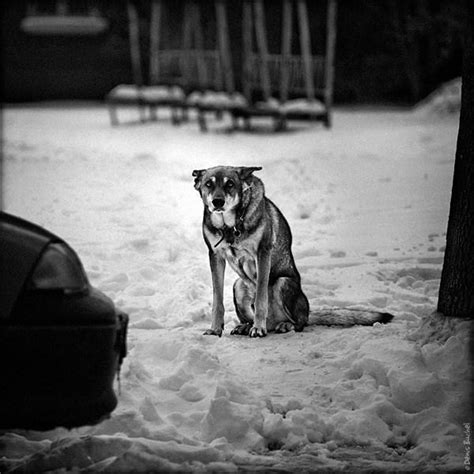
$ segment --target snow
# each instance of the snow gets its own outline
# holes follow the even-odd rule
[[[244,96],[239,93],[228,94],[223,92],[216,92],[211,90],[207,90],[203,92],[199,91],[195,91],[190,94],[187,99],[187,104],[191,105],[212,106],[210,107],[222,108],[234,106],[246,106],[247,102]]]
[[[459,113],[461,106],[461,101],[462,79],[459,77],[443,84],[424,99],[415,107],[416,114],[424,115],[440,116]]]
[[[95,426],[68,430],[60,428],[47,432],[18,431],[0,433],[0,470],[112,472],[194,472],[360,470],[405,470],[444,471],[464,468],[464,424],[470,422],[470,322],[454,319],[449,321],[433,316],[442,267],[458,122],[458,115],[422,115],[408,111],[336,110],[333,128],[292,122],[287,133],[271,134],[270,120],[255,120],[256,133],[227,132],[228,122],[210,122],[210,133],[201,135],[195,120],[175,128],[164,117],[156,122],[137,124],[137,110],[118,110],[123,126],[111,127],[104,106],[79,104],[71,107],[6,107],[4,111],[4,210],[38,223],[64,238],[78,252],[93,285],[107,293],[130,317],[129,352],[122,369],[119,405],[110,418]],[[221,164],[263,166],[258,174],[264,181],[267,194],[286,215],[294,234],[293,250],[312,309],[346,306],[391,312],[396,317],[387,325],[342,328],[310,326],[303,332],[272,335],[259,340],[229,335],[237,320],[232,301],[233,273],[227,271],[225,287],[226,328],[222,338],[201,335],[210,326],[211,278],[201,231],[202,204],[193,186],[192,170]]]
[[[112,99],[132,102],[140,98],[151,101],[170,100],[172,99],[177,100],[184,100],[185,94],[182,88],[178,86],[153,86],[139,87],[135,85],[127,84],[120,84],[112,89],[108,95],[108,99]]]

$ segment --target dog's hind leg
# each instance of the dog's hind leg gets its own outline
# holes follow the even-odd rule
[[[231,332],[231,334],[242,335],[248,335],[253,324],[254,316],[255,288],[251,285],[247,284],[243,279],[239,278],[234,282],[233,292],[235,309],[241,324],[237,325]]]
[[[309,310],[309,303],[298,282],[288,277],[280,277],[272,286],[270,293],[270,302],[269,329],[279,333],[287,332],[293,330],[298,331],[302,331],[308,322]]]

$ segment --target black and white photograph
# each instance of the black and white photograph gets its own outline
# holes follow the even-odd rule
[[[1,6],[0,287],[0,473],[299,473],[472,472],[472,329],[474,310],[474,2],[462,0],[6,0]]]

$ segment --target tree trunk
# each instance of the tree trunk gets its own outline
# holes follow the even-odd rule
[[[447,235],[447,242],[439,294],[438,311],[446,316],[464,317],[473,319],[474,315],[474,36],[474,7],[473,2],[468,2],[468,8],[467,33],[464,57],[461,112],[456,154],[454,174]]]

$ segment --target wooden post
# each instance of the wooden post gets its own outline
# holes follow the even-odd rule
[[[68,15],[69,11],[69,6],[67,2],[67,0],[57,0],[56,3],[56,15],[59,16],[64,16]]]
[[[288,99],[289,73],[289,61],[291,54],[292,24],[293,21],[291,0],[283,0],[283,11],[282,51],[280,85],[280,99],[282,103],[286,102]]]
[[[129,34],[130,50],[132,67],[133,81],[139,87],[143,86],[143,79],[141,67],[141,59],[139,35],[139,29],[137,9],[133,1],[129,0],[127,3],[127,8],[129,23]]]
[[[218,35],[219,52],[224,78],[226,92],[231,93],[235,92],[235,84],[230,49],[226,4],[225,6],[225,0],[216,0],[215,2],[216,16]]]
[[[36,3],[28,3],[27,6],[27,16],[34,16],[38,15],[38,9]]]
[[[144,106],[141,97],[141,89],[143,85],[143,78],[141,66],[140,40],[139,29],[139,21],[136,7],[132,0],[127,0],[127,10],[129,22],[129,37],[133,79],[134,83],[138,88],[138,110],[141,122],[146,121]]]
[[[154,85],[158,84],[160,80],[160,64],[159,62],[160,46],[161,20],[162,4],[161,0],[153,0],[151,8],[150,33],[150,55],[149,78],[149,84]],[[150,115],[152,120],[157,120],[157,107],[153,106],[150,106]]]
[[[116,104],[112,103],[109,103],[109,107],[108,107],[111,124],[112,126],[116,126],[119,124],[117,110]]]
[[[327,23],[327,35],[325,69],[325,92],[324,96],[327,116],[326,119],[326,126],[330,128],[332,120],[332,108],[334,84],[334,72],[335,68],[334,64],[335,60],[335,53],[337,29],[337,25],[336,21],[337,17],[337,0],[328,0]]]
[[[152,7],[150,25],[150,70],[149,74],[150,76],[149,80],[151,85],[158,84],[160,75],[159,65],[160,37],[162,5],[161,0],[153,0]]]
[[[197,70],[199,89],[203,89],[207,87],[208,81],[207,72],[204,55],[204,44],[202,28],[200,7],[197,2],[193,0],[191,5],[192,9],[192,20],[191,24],[194,35],[194,49],[196,56],[195,58]]]
[[[268,50],[263,3],[263,0],[255,0],[254,6],[255,16],[255,26],[257,45],[259,52],[259,60],[261,79],[264,98],[267,101],[271,96],[271,86],[268,65]]]
[[[244,0],[243,7],[243,23],[242,21],[243,28],[242,32],[243,38],[243,93],[249,104],[251,103],[252,99],[252,86],[251,88],[252,66],[253,32],[252,10],[252,6],[249,0]]]
[[[311,49],[311,42],[308,18],[308,14],[306,0],[298,0],[297,6],[300,32],[300,45],[303,61],[305,76],[305,83],[307,99],[311,101],[315,99],[315,94],[313,70],[313,63]]]
[[[185,84],[189,84],[192,74],[191,64],[190,59],[190,54],[192,39],[192,26],[193,8],[188,1],[185,1],[183,11],[183,44],[182,42],[183,53],[181,57],[180,66],[181,71],[184,78]]]

